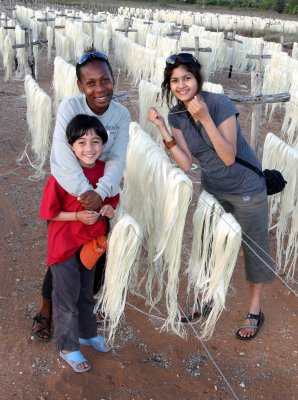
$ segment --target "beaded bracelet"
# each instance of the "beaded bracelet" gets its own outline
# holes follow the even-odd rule
[[[163,140],[165,147],[169,150],[178,143],[176,142],[175,138],[172,138],[172,140],[165,142],[167,141]]]

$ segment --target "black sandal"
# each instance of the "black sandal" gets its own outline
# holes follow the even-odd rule
[[[193,321],[202,317],[207,317],[210,313],[212,309],[212,304],[210,303],[204,304],[201,313],[201,307],[199,302],[197,302],[197,306],[196,308],[200,311],[196,311],[192,314],[191,312],[190,314],[190,308],[193,306],[187,305],[185,315],[183,318],[182,316],[180,321],[183,323],[188,323]]]
[[[32,328],[31,326],[31,331],[34,337],[38,340],[44,342],[48,342],[50,341],[52,337],[51,332],[51,319],[43,316],[39,313],[34,316],[33,321]],[[45,336],[39,336],[41,332]]]
[[[250,325],[246,325],[240,326],[235,335],[237,339],[244,340],[250,340],[256,337],[264,322],[265,318],[264,314],[260,311],[261,312],[257,315],[249,313],[246,315],[246,319],[250,319]],[[239,331],[243,329],[254,329],[255,331],[253,335],[251,336],[241,336]],[[257,320],[257,324],[253,324],[253,320]]]

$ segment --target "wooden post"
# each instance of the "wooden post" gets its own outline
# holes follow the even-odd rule
[[[231,63],[229,69],[228,79],[229,78],[231,78],[232,74],[234,59],[234,54],[235,50],[234,47],[236,31],[234,29],[232,37],[232,48]]]
[[[34,80],[36,79],[35,74],[35,63],[33,51],[33,45],[32,30],[28,31],[30,32],[26,31],[26,35],[28,39],[28,64],[31,70],[31,74]]]
[[[195,48],[186,47],[182,47],[181,50],[184,51],[191,51],[195,52],[195,57],[198,58],[200,52],[212,52],[212,49],[208,47],[207,48],[203,48],[199,47],[199,38],[197,35],[195,38]]]
[[[262,110],[262,101],[258,104],[254,104],[252,107],[251,130],[251,140],[250,140],[252,148],[254,149],[257,155],[259,155],[259,147],[260,129],[263,121]],[[252,96],[258,96],[262,94],[262,85],[263,81],[262,66],[262,59],[264,48],[264,43],[261,43],[260,52],[257,62],[256,70],[251,72],[251,92]]]
[[[123,33],[125,33],[125,37],[128,37],[128,33],[131,32],[138,32],[138,30],[136,29],[130,29],[130,20],[129,18],[125,18],[125,25],[124,29],[122,29],[116,28],[115,31],[125,32]]]

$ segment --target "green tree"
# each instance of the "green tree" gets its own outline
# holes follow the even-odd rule
[[[283,13],[284,9],[285,9],[286,1],[284,0],[276,0],[275,6],[274,9],[276,11],[279,13]]]

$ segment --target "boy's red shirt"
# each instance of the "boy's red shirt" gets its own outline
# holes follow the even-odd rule
[[[73,256],[78,249],[85,243],[102,235],[107,234],[108,226],[105,218],[100,220],[93,225],[88,225],[84,224],[80,221],[68,221],[64,222],[54,221],[50,221],[48,228],[47,265],[48,266],[62,262]],[[40,207],[40,218],[46,220],[50,220],[56,217],[62,211],[74,212],[84,210],[77,198],[71,195],[64,190],[53,176],[50,176],[45,186]],[[98,179],[104,175],[104,163],[98,160],[93,168],[86,168],[82,167],[85,175],[91,184],[95,187]],[[106,198],[102,204],[111,204],[113,208],[116,208],[119,201],[119,194],[111,198]]]

